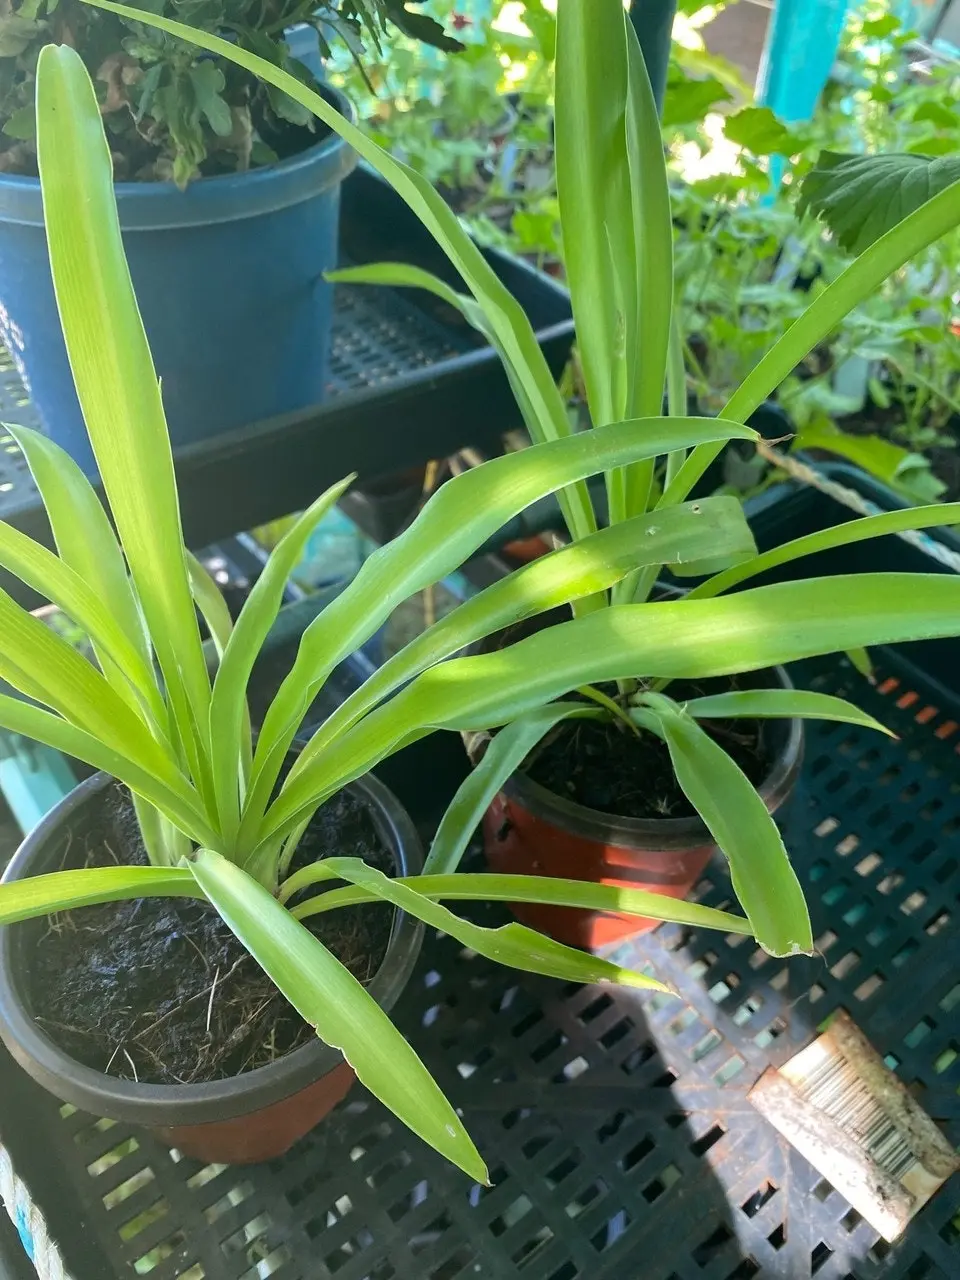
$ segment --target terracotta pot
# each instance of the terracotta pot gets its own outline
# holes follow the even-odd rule
[[[487,861],[494,872],[562,877],[650,891],[675,899],[687,897],[716,849],[708,830],[699,818],[644,820],[607,814],[564,799],[517,771],[494,800],[483,819],[484,846]],[[570,908],[518,903],[510,906],[517,919],[559,941],[591,951],[600,950],[656,927],[658,920]],[[764,722],[775,757],[771,771],[757,790],[773,814],[791,794],[801,767],[803,737],[801,720]],[[784,669],[780,667],[751,676],[752,687],[793,687]],[[483,750],[479,734],[466,745],[475,760]]]
[[[251,1163],[279,1157],[321,1120],[347,1094],[356,1076],[340,1052],[317,1040],[264,1067],[227,1079],[180,1086],[120,1080],[76,1062],[36,1024],[25,997],[24,976],[45,919],[0,928],[0,1036],[12,1055],[37,1083],[76,1107],[96,1115],[146,1127],[160,1140],[206,1163]],[[2,878],[5,882],[59,869],[68,836],[82,839],[85,829],[95,829],[106,791],[116,785],[106,774],[98,774],[83,783],[50,812],[21,845]],[[415,874],[422,868],[422,850],[415,828],[402,806],[383,784],[368,776],[348,788],[365,802],[382,839],[392,851],[398,876]],[[423,924],[396,911],[384,961],[367,989],[385,1011],[393,1006],[410,978],[422,942]]]

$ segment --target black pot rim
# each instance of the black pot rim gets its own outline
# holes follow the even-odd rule
[[[25,923],[0,927],[0,1037],[13,1057],[35,1081],[64,1101],[93,1114],[150,1127],[170,1127],[222,1121],[253,1113],[293,1095],[343,1064],[343,1054],[317,1039],[268,1065],[228,1079],[181,1086],[145,1083],[116,1079],[75,1061],[36,1024],[21,997],[17,979],[18,931]],[[377,829],[393,853],[399,875],[414,875],[422,869],[423,855],[419,836],[406,810],[383,783],[368,774],[345,787],[366,802]],[[44,870],[43,860],[60,832],[82,807],[92,803],[115,779],[100,772],[80,785],[49,812],[24,840],[1,879],[18,880]],[[396,909],[384,960],[367,989],[385,1012],[393,1006],[409,980],[420,951],[425,926],[420,921]]]
[[[616,815],[593,809],[558,795],[517,770],[501,788],[508,798],[520,804],[534,817],[579,837],[612,846],[642,850],[682,851],[714,844],[714,839],[701,819],[696,817],[645,819]],[[789,719],[786,741],[778,752],[768,775],[756,790],[772,814],[789,796],[798,778],[802,761],[804,736],[802,719]],[[778,687],[791,690],[794,686],[784,666],[761,669],[773,676]],[[468,751],[476,758],[472,744],[468,744]]]

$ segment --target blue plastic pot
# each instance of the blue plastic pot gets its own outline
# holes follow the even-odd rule
[[[291,55],[305,65],[319,83],[325,82],[325,66],[321,55],[317,28],[307,23],[298,23],[284,32],[284,41]]]
[[[182,192],[170,183],[118,183],[115,192],[128,262],[161,385],[174,448],[266,418],[308,407],[324,399],[332,321],[332,290],[322,275],[336,265],[340,184],[356,163],[355,153],[334,133],[310,148],[280,163],[238,174],[199,179]],[[0,335],[10,350],[47,433],[92,474],[96,470],[73,385],[59,323],[48,260],[39,180],[0,174]],[[324,86],[325,96],[352,119],[352,110],[339,92]]]

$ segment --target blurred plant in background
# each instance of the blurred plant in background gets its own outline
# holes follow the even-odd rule
[[[47,43],[68,44],[79,51],[95,84],[118,180],[173,180],[183,187],[197,176],[244,170],[296,152],[315,141],[313,117],[287,95],[263,84],[239,68],[144,24],[84,5],[77,0],[5,0],[0,7],[0,171],[36,176],[34,84],[40,50]],[[284,34],[297,23],[315,26],[323,53],[339,48],[358,61],[398,31],[414,46],[423,39],[451,51],[460,44],[427,14],[406,7],[404,0],[204,0],[142,0],[144,10],[189,22],[213,34],[228,31],[237,43],[313,86],[313,75],[289,53]]]
[[[662,118],[677,226],[676,281],[691,399],[703,411],[714,413],[767,349],[850,260],[850,248],[814,218],[798,216],[797,187],[824,153],[906,153],[934,158],[960,153],[960,68],[915,57],[915,34],[903,29],[882,0],[859,7],[848,23],[834,71],[811,122],[788,126],[756,102],[739,68],[709,49],[710,24],[725,5],[680,0]],[[374,138],[436,182],[481,242],[517,252],[555,273],[563,272],[553,169],[552,114],[556,0],[427,0],[422,11],[464,42],[465,51],[452,57],[395,33],[360,67],[343,48],[334,54],[329,78],[349,92]],[[794,447],[839,455],[869,470],[913,501],[960,493],[960,456],[957,445],[960,376],[955,289],[960,275],[960,240],[953,236],[893,278],[785,381],[778,397],[798,428]],[[781,189],[771,190],[769,163],[776,154],[791,158]]]

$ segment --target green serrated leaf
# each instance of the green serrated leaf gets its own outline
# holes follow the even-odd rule
[[[730,101],[732,96],[726,87],[716,77],[712,76],[702,80],[683,78],[669,85],[665,97],[662,118],[662,126],[666,129],[702,120],[705,114],[720,103]]]
[[[813,168],[802,181],[797,208],[801,217],[809,211],[826,223],[844,249],[858,254],[912,213],[960,178],[960,153],[936,158],[906,153],[861,156],[824,151]]]
[[[204,60],[192,66],[189,73],[198,108],[205,117],[214,133],[220,137],[228,137],[234,128],[230,108],[221,96],[226,83],[222,70],[209,60]]]

